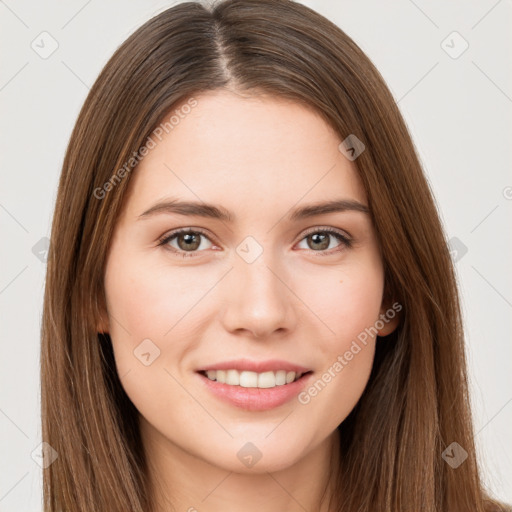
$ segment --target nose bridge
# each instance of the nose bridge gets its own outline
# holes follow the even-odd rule
[[[286,276],[281,274],[279,262],[272,258],[272,250],[268,247],[263,251],[263,245],[251,237],[247,237],[237,248],[232,271],[227,285],[229,296],[224,316],[225,327],[231,331],[242,329],[251,331],[255,337],[269,336],[275,330],[291,327],[294,319],[292,297],[286,285]]]

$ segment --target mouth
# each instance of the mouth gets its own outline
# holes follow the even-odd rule
[[[210,370],[200,370],[196,372],[206,389],[218,399],[235,407],[249,411],[263,411],[276,408],[290,401],[300,393],[314,373],[309,370],[302,372],[287,370],[256,372],[244,370],[240,371],[235,369],[219,370],[208,369]]]

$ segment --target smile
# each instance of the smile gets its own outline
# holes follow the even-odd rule
[[[217,399],[234,407],[248,411],[265,411],[273,409],[292,401],[306,386],[313,376],[313,371],[303,373],[281,370],[260,372],[229,370],[205,370],[195,373],[200,379],[206,391]]]

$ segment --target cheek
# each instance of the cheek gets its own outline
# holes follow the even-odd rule
[[[125,256],[130,250],[116,252],[114,248],[110,259],[117,264],[108,264],[105,276],[105,291],[108,305],[109,329],[119,375],[140,370],[140,361],[135,358],[140,347],[146,346],[158,356],[151,365],[151,368],[169,369],[179,367],[188,354],[196,348],[193,334],[205,317],[204,304],[208,301],[203,301],[208,290],[212,289],[219,280],[219,276],[209,271],[200,272],[199,267],[181,267],[163,264],[161,258],[153,260],[143,255]],[[147,371],[144,375],[145,383],[149,384]]]
[[[184,269],[175,268],[152,262],[149,258],[145,261],[143,257],[117,259],[118,264],[107,267],[105,278],[105,289],[109,307],[111,334],[117,333],[122,337],[128,332],[135,338],[140,336],[147,337],[153,336],[162,339],[187,313],[200,298],[208,284],[194,270],[188,272]]]
[[[299,402],[307,407],[316,416],[333,428],[344,420],[359,400],[367,383],[372,368],[376,338],[375,323],[379,318],[384,283],[382,267],[379,259],[372,255],[366,259],[362,259],[356,264],[328,272],[315,272],[315,279],[309,278],[304,284],[302,294],[308,298],[307,304],[322,321],[321,328],[322,336],[315,337],[315,350],[319,364],[316,377],[299,397]]]
[[[383,294],[384,278],[382,265],[377,253],[369,252],[365,254],[354,257],[345,264],[338,267],[324,268],[318,268],[314,272],[301,269],[295,274],[302,277],[294,282],[294,288],[314,315],[319,319],[318,325],[323,326],[321,331],[323,343],[321,348],[326,354],[331,353],[335,350],[342,350],[353,339],[367,328],[375,324],[379,317]]]
[[[189,280],[183,279],[183,271],[164,268],[140,257],[123,257],[113,249],[111,258],[116,264],[108,264],[105,276],[105,292],[108,306],[109,332],[114,353],[116,367],[125,391],[141,414],[147,417],[158,417],[162,411],[178,403],[186,403],[187,396],[173,378],[182,379],[174,372],[191,348],[185,342],[190,336],[192,314],[186,314],[200,298],[201,289]]]

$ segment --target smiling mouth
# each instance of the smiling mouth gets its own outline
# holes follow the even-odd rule
[[[261,373],[250,371],[239,371],[235,369],[227,370],[215,370],[199,371],[200,374],[212,381],[231,386],[235,386],[247,388],[256,388],[265,389],[286,386],[296,381],[313,372],[309,371],[301,373],[292,371],[281,370],[261,372]]]

